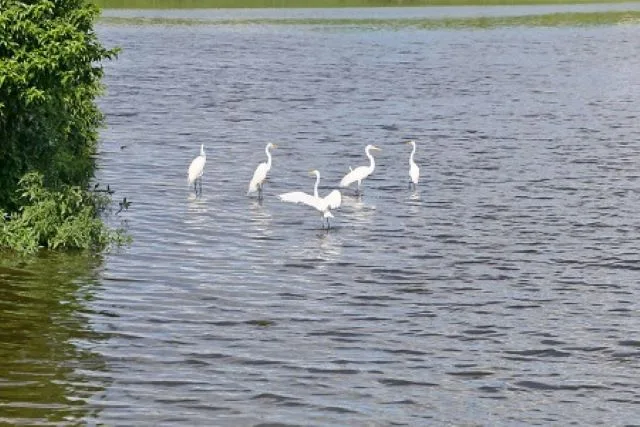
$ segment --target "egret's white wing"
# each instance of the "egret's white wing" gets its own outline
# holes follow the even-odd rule
[[[341,194],[339,190],[333,190],[333,191],[328,194],[328,195],[323,198],[324,202],[328,205],[330,209],[337,209],[341,204],[342,198]]]
[[[414,184],[417,184],[419,179],[419,167],[414,163],[412,163],[410,167],[410,175],[411,179]]]
[[[282,201],[293,203],[301,203],[312,207],[320,211],[324,210],[323,199],[317,198],[312,195],[300,191],[291,192],[282,194],[278,196]]]
[[[196,179],[203,174],[203,170],[206,162],[206,156],[197,156],[191,163],[188,170],[188,182],[191,184]]]
[[[346,187],[356,181],[361,180],[368,175],[368,166],[361,166],[352,170],[346,175],[342,179],[340,182],[340,187]]]
[[[267,163],[263,162],[258,165],[249,184],[248,192],[253,192],[257,191],[258,185],[262,183],[265,179],[267,175],[269,169]]]

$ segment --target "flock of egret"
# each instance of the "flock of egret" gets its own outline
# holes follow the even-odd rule
[[[309,174],[316,177],[313,195],[300,191],[295,191],[277,195],[280,200],[285,202],[306,204],[320,212],[323,222],[323,229],[326,220],[327,230],[330,226],[329,218],[334,218],[330,210],[339,208],[343,199],[339,190],[334,190],[324,197],[319,196],[318,189],[321,173],[317,170],[312,170]],[[344,189],[357,181],[357,193],[360,193],[362,181],[374,172],[375,166],[375,160],[370,151],[381,150],[372,144],[365,146],[365,152],[370,162],[368,166],[360,166],[351,170],[341,180],[339,186]],[[278,148],[274,143],[268,143],[264,149],[268,160],[259,164],[256,168],[248,187],[247,195],[258,192],[258,198],[262,199],[263,186],[272,165],[271,149]],[[189,185],[193,184],[195,193],[202,192],[202,177],[206,161],[205,146],[201,144],[200,155],[193,159],[188,169],[188,181]],[[413,147],[409,159],[409,169],[410,185],[415,189],[419,180],[419,168],[414,160],[416,145],[414,140],[406,142]]]

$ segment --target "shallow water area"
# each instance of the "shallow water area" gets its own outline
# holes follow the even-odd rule
[[[97,180],[131,202],[130,209],[108,220],[129,230],[134,244],[96,260],[82,260],[77,272],[56,259],[43,272],[19,263],[0,271],[0,280],[11,283],[5,301],[29,296],[27,272],[69,283],[59,305],[37,303],[46,296],[23,300],[26,308],[51,315],[23,329],[37,331],[50,323],[45,341],[31,353],[11,352],[16,361],[1,374],[3,420],[42,423],[67,420],[110,425],[536,425],[636,424],[640,390],[638,294],[639,167],[640,25],[622,25],[580,28],[503,28],[488,30],[421,30],[262,25],[161,26],[99,25],[97,29],[106,46],[122,46],[121,56],[105,66],[107,94],[99,101],[109,125],[102,132]],[[279,202],[277,194],[297,190],[313,192],[312,168],[321,171],[320,195],[328,194],[350,168],[366,164],[365,144],[379,145],[374,174],[364,182],[361,197],[347,189],[329,231],[321,230],[321,218],[312,208]],[[271,141],[277,144],[263,202],[245,195],[254,168],[265,159],[264,146]],[[202,196],[196,197],[186,181],[188,163],[198,154],[202,143],[207,153]],[[408,188],[409,139],[417,140],[421,180],[416,192]],[[24,382],[27,374],[44,384],[58,384],[55,402]],[[45,369],[35,376],[24,366],[51,359],[58,377]],[[25,315],[6,311],[13,323]],[[47,347],[66,357],[52,359]]]

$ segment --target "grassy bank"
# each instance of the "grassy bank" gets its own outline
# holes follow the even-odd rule
[[[607,25],[628,23],[633,24],[640,24],[640,11],[625,11],[623,12],[574,13],[560,13],[539,15],[494,17],[415,19],[247,19],[219,20],[171,18],[139,18],[105,17],[100,22],[111,24],[136,25],[158,24],[163,25],[307,25],[342,26],[381,28],[405,28],[409,27],[421,29],[456,28],[484,28],[526,26],[535,26],[542,27]]]
[[[589,0],[96,0],[96,4],[102,8],[151,9],[164,9],[213,8],[329,8],[352,7],[387,7],[410,6],[451,6],[474,5],[480,6],[485,5],[536,5],[610,3],[622,3],[626,0],[601,0],[597,1]]]

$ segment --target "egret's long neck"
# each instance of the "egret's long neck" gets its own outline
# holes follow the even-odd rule
[[[416,147],[417,146],[413,145],[412,150],[410,157],[410,164],[413,163],[415,163],[414,158],[414,156],[416,151]]]
[[[204,145],[201,145],[201,149],[200,154],[202,156],[206,156],[204,148]]]
[[[366,152],[366,154],[370,161],[369,169],[370,173],[374,170],[375,166],[375,161],[372,155],[371,154],[369,149],[367,149]]]
[[[269,150],[269,146],[268,145],[265,149],[266,154],[268,159],[267,164],[267,168],[270,169],[272,164],[272,158]]]
[[[318,188],[320,179],[320,175],[318,172],[316,175],[316,180],[314,188],[314,197],[318,198],[319,197]]]

